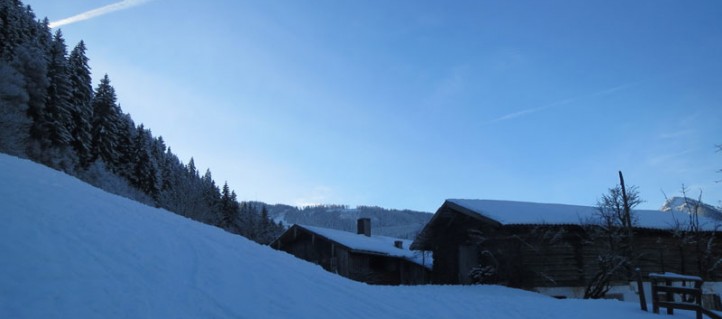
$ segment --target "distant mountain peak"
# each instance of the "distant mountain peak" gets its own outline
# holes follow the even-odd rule
[[[692,198],[675,196],[666,200],[660,210],[665,212],[680,213],[684,213],[688,214],[696,211],[699,215],[722,220],[722,211],[721,211],[713,206]]]

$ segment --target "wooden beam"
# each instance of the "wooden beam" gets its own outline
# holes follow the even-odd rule
[[[638,292],[640,296],[640,305],[642,310],[644,311],[648,311],[643,283],[642,280],[641,272],[639,268],[636,268],[635,271],[637,282]]]

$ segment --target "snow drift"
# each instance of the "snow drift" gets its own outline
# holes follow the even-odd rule
[[[0,154],[0,257],[0,318],[423,318],[660,318],[656,315],[641,312],[635,304],[615,301],[557,300],[529,292],[495,286],[419,286],[393,287],[371,286],[351,281],[327,272],[319,267],[215,228],[195,222],[166,211],[149,207],[96,189],[74,178],[31,162]]]

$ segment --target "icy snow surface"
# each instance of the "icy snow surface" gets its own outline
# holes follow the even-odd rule
[[[348,280],[325,271],[320,267],[220,230],[176,215],[103,192],[64,174],[27,161],[0,154],[0,291],[0,318],[366,318],[507,318],[581,318],[590,319],[613,318],[662,318],[658,315],[641,312],[636,304],[606,300],[558,300],[528,292],[496,286],[418,286],[398,287],[370,286]],[[677,311],[682,314],[664,318],[692,318],[692,312]]]
[[[594,220],[597,207],[571,205],[492,200],[449,199],[448,201],[468,209],[478,214],[508,225],[519,224],[541,224],[574,225],[588,223]],[[683,223],[688,221],[688,214],[677,211],[666,212],[654,210],[634,210],[638,219],[638,226],[643,228],[662,229],[671,229],[679,222]],[[700,224],[704,229],[713,230],[719,223],[718,221],[700,216]]]
[[[702,278],[698,276],[695,276],[679,274],[671,272],[665,272],[663,273],[649,273],[649,277],[652,278],[667,278],[675,280],[696,281],[702,281]]]
[[[432,263],[428,255],[425,260],[418,251],[412,251],[408,249],[412,242],[411,240],[405,240],[391,237],[381,236],[373,236],[369,237],[364,235],[338,230],[312,226],[298,225],[298,226],[336,242],[354,250],[363,251],[404,258],[423,266],[431,267]],[[403,249],[396,248],[393,243],[398,240],[403,241]]]

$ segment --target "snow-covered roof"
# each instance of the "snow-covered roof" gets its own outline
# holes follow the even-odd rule
[[[462,207],[471,212],[498,222],[504,225],[531,224],[570,225],[578,225],[591,223],[596,219],[597,207],[573,205],[493,200],[448,199],[447,201]],[[685,224],[688,220],[688,214],[678,211],[671,211],[665,212],[657,210],[634,210],[638,221],[637,226],[641,228],[660,229],[670,229],[679,224]],[[720,222],[700,215],[700,226],[706,230],[714,230]]]
[[[367,236],[350,232],[313,226],[297,225],[299,227],[338,243],[353,250],[402,258],[426,267],[431,267],[432,261],[430,255],[423,256],[422,252],[409,250],[412,240],[399,239],[391,237],[381,236]],[[395,241],[403,241],[402,249],[395,247]]]

